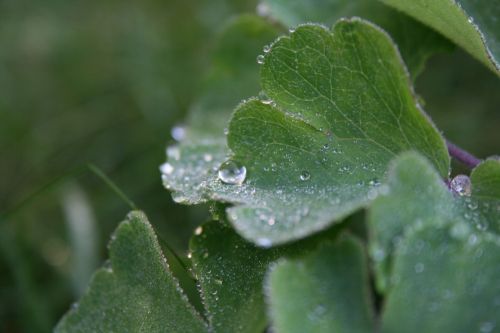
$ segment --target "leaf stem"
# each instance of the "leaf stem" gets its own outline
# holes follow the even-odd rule
[[[125,202],[132,210],[136,210],[138,209],[134,202],[129,198],[126,195],[102,170],[95,165],[91,163],[87,164],[88,169],[104,182],[107,186]]]
[[[480,162],[481,164],[481,160],[468,152],[449,141],[447,140],[446,142],[448,151],[451,157],[453,158],[467,167],[471,169],[475,168]]]

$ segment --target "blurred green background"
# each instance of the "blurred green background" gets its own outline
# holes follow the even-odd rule
[[[0,0],[0,332],[49,332],[61,316],[85,289],[91,274],[106,259],[106,244],[112,231],[131,208],[105,182],[88,168],[89,162],[101,170],[141,209],[147,213],[156,230],[177,274],[192,297],[196,298],[194,286],[172,256],[167,244],[181,256],[186,256],[188,238],[195,227],[206,219],[207,208],[189,208],[174,204],[168,192],[162,187],[158,167],[165,159],[165,147],[172,142],[171,128],[182,121],[198,91],[203,74],[210,63],[210,51],[223,22],[240,13],[255,13],[256,1],[204,0],[132,0],[124,1],[108,0],[66,1]],[[448,138],[481,157],[500,153],[500,99],[498,78],[459,49],[433,57],[416,84],[416,91],[425,101],[425,109]]]

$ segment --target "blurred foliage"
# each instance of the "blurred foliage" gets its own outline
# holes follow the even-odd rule
[[[204,220],[205,210],[190,210],[172,203],[169,193],[161,185],[158,167],[164,157],[164,149],[170,138],[170,128],[181,119],[195,94],[208,59],[212,39],[219,29],[218,23],[242,11],[253,11],[256,4],[246,1],[112,1],[50,1],[0,0],[0,160],[0,212],[1,216],[0,295],[0,332],[48,332],[77,296],[71,277],[72,261],[77,255],[62,208],[62,198],[66,196],[65,183],[76,182],[88,199],[97,223],[94,237],[99,245],[97,264],[103,261],[108,236],[129,208],[104,182],[89,171],[85,164],[93,163],[111,179],[142,209],[148,212],[161,238],[180,254],[185,254],[188,238],[194,226]]]
[[[64,211],[64,200],[68,195],[67,183],[75,185],[83,195],[80,203],[90,209],[88,244],[98,244],[98,249],[89,261],[90,266],[100,265],[104,257],[107,238],[130,207],[101,179],[88,170],[87,163],[96,164],[151,220],[176,274],[192,299],[198,297],[192,281],[168,248],[175,250],[181,257],[186,255],[188,238],[195,227],[207,218],[205,208],[188,208],[173,204],[169,193],[162,188],[158,167],[164,161],[164,150],[170,139],[170,128],[183,120],[186,111],[197,96],[203,74],[209,64],[213,41],[223,23],[238,13],[255,11],[256,1],[204,0],[133,0],[119,2],[113,0],[61,1],[0,0],[0,175],[0,332],[48,332],[81,292],[71,272],[80,251],[71,228],[70,214]],[[432,58],[416,84],[416,90],[426,102],[426,110],[448,138],[483,157],[500,151],[498,78],[464,52],[458,50]]]

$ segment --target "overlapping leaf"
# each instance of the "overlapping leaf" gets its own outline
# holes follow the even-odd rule
[[[370,24],[360,20],[338,22],[332,32],[320,26],[310,25],[300,27],[288,37],[280,38],[265,56],[261,74],[261,84],[269,99],[261,100],[252,99],[238,107],[229,125],[228,144],[234,155],[233,159],[243,164],[249,173],[242,186],[226,184],[219,180],[216,172],[212,171],[210,179],[202,185],[210,199],[237,203],[229,210],[231,222],[241,234],[262,246],[268,246],[304,237],[341,219],[369,202],[374,196],[390,160],[400,152],[413,149],[421,152],[434,163],[444,178],[448,172],[449,157],[441,137],[416,104],[404,67],[394,46],[386,34]]]
[[[243,239],[228,225],[224,222],[213,221],[205,224],[197,229],[191,241],[190,247],[193,263],[193,270],[199,281],[200,290],[207,313],[207,317],[213,332],[262,332],[268,324],[265,308],[263,293],[263,282],[265,273],[272,262],[283,256],[287,257],[301,255],[316,248],[320,242],[332,240],[337,234],[337,230],[331,230],[318,236],[288,246],[265,249],[258,248]]]
[[[486,199],[473,193],[490,193],[490,181],[495,182],[500,177],[498,161],[486,161],[475,169],[472,186],[473,192],[471,197],[462,197],[448,189],[432,166],[423,158],[413,153],[399,157],[390,173],[386,196],[378,197],[370,209],[369,226],[371,230],[371,254],[376,270],[376,281],[379,288],[387,296],[382,317],[382,332],[399,332],[403,326],[407,332],[467,332],[476,331],[493,332],[500,308],[500,286],[494,281],[499,281],[500,243],[498,228],[500,200],[496,197]]]
[[[426,60],[434,53],[452,49],[452,44],[436,32],[408,16],[390,8],[377,1],[369,0],[317,0],[313,1],[305,0],[266,0],[262,2],[267,8],[270,16],[290,27],[294,27],[305,22],[319,22],[331,26],[340,18],[358,16],[371,21],[383,28],[390,34],[399,49],[413,79],[423,70]]]
[[[333,243],[325,243],[314,253],[303,259],[283,261],[278,264],[271,270],[267,283],[268,300],[274,332],[300,333],[305,332],[335,332],[368,333],[374,330],[374,319],[368,280],[367,264],[362,245],[352,237],[344,237]]]
[[[108,266],[97,271],[94,276],[87,292],[76,306],[65,315],[56,328],[56,332],[203,332],[207,332],[206,325],[190,304],[180,288],[177,281],[172,275],[169,270],[153,230],[143,213],[139,212],[131,212],[126,221],[121,223],[114,235],[109,247],[110,255],[110,261]]]
[[[403,11],[437,30],[463,48],[499,75],[500,75],[500,6],[497,1],[459,0],[382,0],[383,2]]]
[[[415,225],[407,230],[394,255],[394,262],[391,277],[391,286],[385,303],[381,333],[400,333],[402,326],[407,333],[420,332],[438,333],[445,332],[467,333],[472,332],[494,332],[498,329],[500,308],[500,239],[495,235],[487,233],[478,233],[469,229],[458,220],[447,221],[437,218],[425,224]]]
[[[408,227],[417,224],[425,223],[429,220],[464,222],[472,229],[497,235],[500,235],[500,196],[498,196],[498,181],[500,177],[500,161],[490,160],[484,162],[474,169],[472,175],[472,196],[461,196],[448,189],[438,174],[426,161],[412,155],[408,155],[399,159],[398,163],[391,172],[388,183],[390,195],[379,197],[369,211],[369,224],[371,236],[370,248],[377,274],[377,285],[380,291],[387,290],[389,283],[391,260],[389,254],[393,251]]]
[[[191,241],[191,249],[194,271],[198,278],[200,285],[200,291],[205,305],[210,326],[214,332],[262,332],[267,325],[262,290],[262,281],[269,262],[276,259],[275,251],[258,249],[243,240],[230,227],[216,221],[205,224],[197,230]]]

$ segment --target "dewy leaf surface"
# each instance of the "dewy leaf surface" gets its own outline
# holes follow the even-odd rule
[[[497,332],[500,324],[500,240],[496,235],[471,231],[457,231],[461,222],[456,219],[441,226],[445,220],[435,219],[426,224],[417,225],[407,231],[396,251],[390,289],[382,317],[382,333],[398,333],[404,326],[404,333],[422,332],[435,333],[449,332],[458,333],[481,332]]]
[[[192,238],[190,246],[193,263],[193,269],[200,283],[200,289],[207,312],[209,323],[214,332],[232,332],[236,333],[251,332],[262,332],[267,325],[262,288],[262,280],[270,262],[276,259],[276,252],[272,251],[259,249],[244,240],[234,232],[232,228],[220,222],[215,221],[204,224]]]
[[[367,267],[367,261],[361,243],[350,237],[342,237],[334,243],[325,243],[314,253],[302,259],[289,260],[279,262],[270,272],[266,286],[268,301],[272,323],[273,331],[278,333],[329,332],[372,333],[374,328],[372,303],[370,295]]]
[[[180,288],[177,281],[170,272],[153,230],[143,212],[131,212],[126,220],[120,224],[115,233],[109,246],[110,258],[109,264],[95,273],[88,290],[77,305],[70,310],[59,323],[55,332],[171,332],[188,333],[207,332],[206,325],[190,304]]]
[[[268,324],[265,308],[263,292],[263,284],[264,276],[270,264],[282,256],[297,256],[316,248],[321,241],[329,241],[337,236],[337,230],[332,230],[312,238],[286,246],[267,249],[259,248],[243,239],[227,223],[212,221],[198,228],[190,243],[190,247],[193,264],[193,270],[198,279],[203,302],[207,311],[207,317],[213,332],[232,332],[236,333],[251,332],[262,332]]]
[[[369,203],[376,193],[390,160],[402,151],[418,150],[431,160],[444,178],[448,175],[449,157],[441,137],[416,104],[403,64],[390,39],[375,26],[360,20],[338,22],[332,32],[320,26],[312,25],[301,26],[288,37],[280,38],[266,55],[261,72],[262,86],[270,100],[262,101],[253,99],[239,106],[229,125],[228,144],[234,155],[233,159],[243,164],[247,170],[246,180],[241,186],[224,184],[214,175],[208,185],[213,199],[236,203],[235,207],[229,208],[229,216],[233,224],[242,235],[262,246],[268,246],[300,238],[323,229]]]
[[[216,44],[211,66],[206,76],[199,99],[195,102],[190,111],[185,129],[185,137],[180,144],[172,146],[167,150],[168,162],[161,167],[164,186],[173,191],[174,199],[179,202],[190,203],[199,203],[207,200],[206,189],[206,182],[225,159],[228,152],[224,132],[234,107],[244,98],[259,92],[259,78],[256,58],[263,46],[277,37],[277,29],[261,18],[255,16],[245,15],[232,20],[223,30]]]
[[[387,186],[388,195],[377,198],[369,210],[370,252],[374,263],[377,288],[382,292],[388,291],[392,264],[391,254],[399,244],[407,229],[416,225],[425,224],[429,221],[453,221],[457,226],[454,232],[468,232],[475,229],[477,233],[485,233],[497,236],[500,235],[500,198],[497,194],[500,177],[500,162],[493,160],[485,161],[472,171],[472,195],[462,197],[452,192],[447,188],[442,179],[428,161],[415,154],[407,154],[398,158],[391,169],[388,177]]]
[[[413,80],[423,70],[426,60],[434,53],[450,50],[452,46],[450,42],[434,31],[410,17],[377,1],[369,0],[267,0],[263,2],[268,8],[270,16],[290,27],[294,27],[305,22],[317,22],[331,26],[340,18],[358,16],[375,23],[388,32],[394,40],[401,53]]]
[[[418,20],[432,27],[466,50],[476,58],[482,62],[500,76],[500,4],[498,1],[478,0],[382,0],[383,2],[396,8],[414,17]]]

